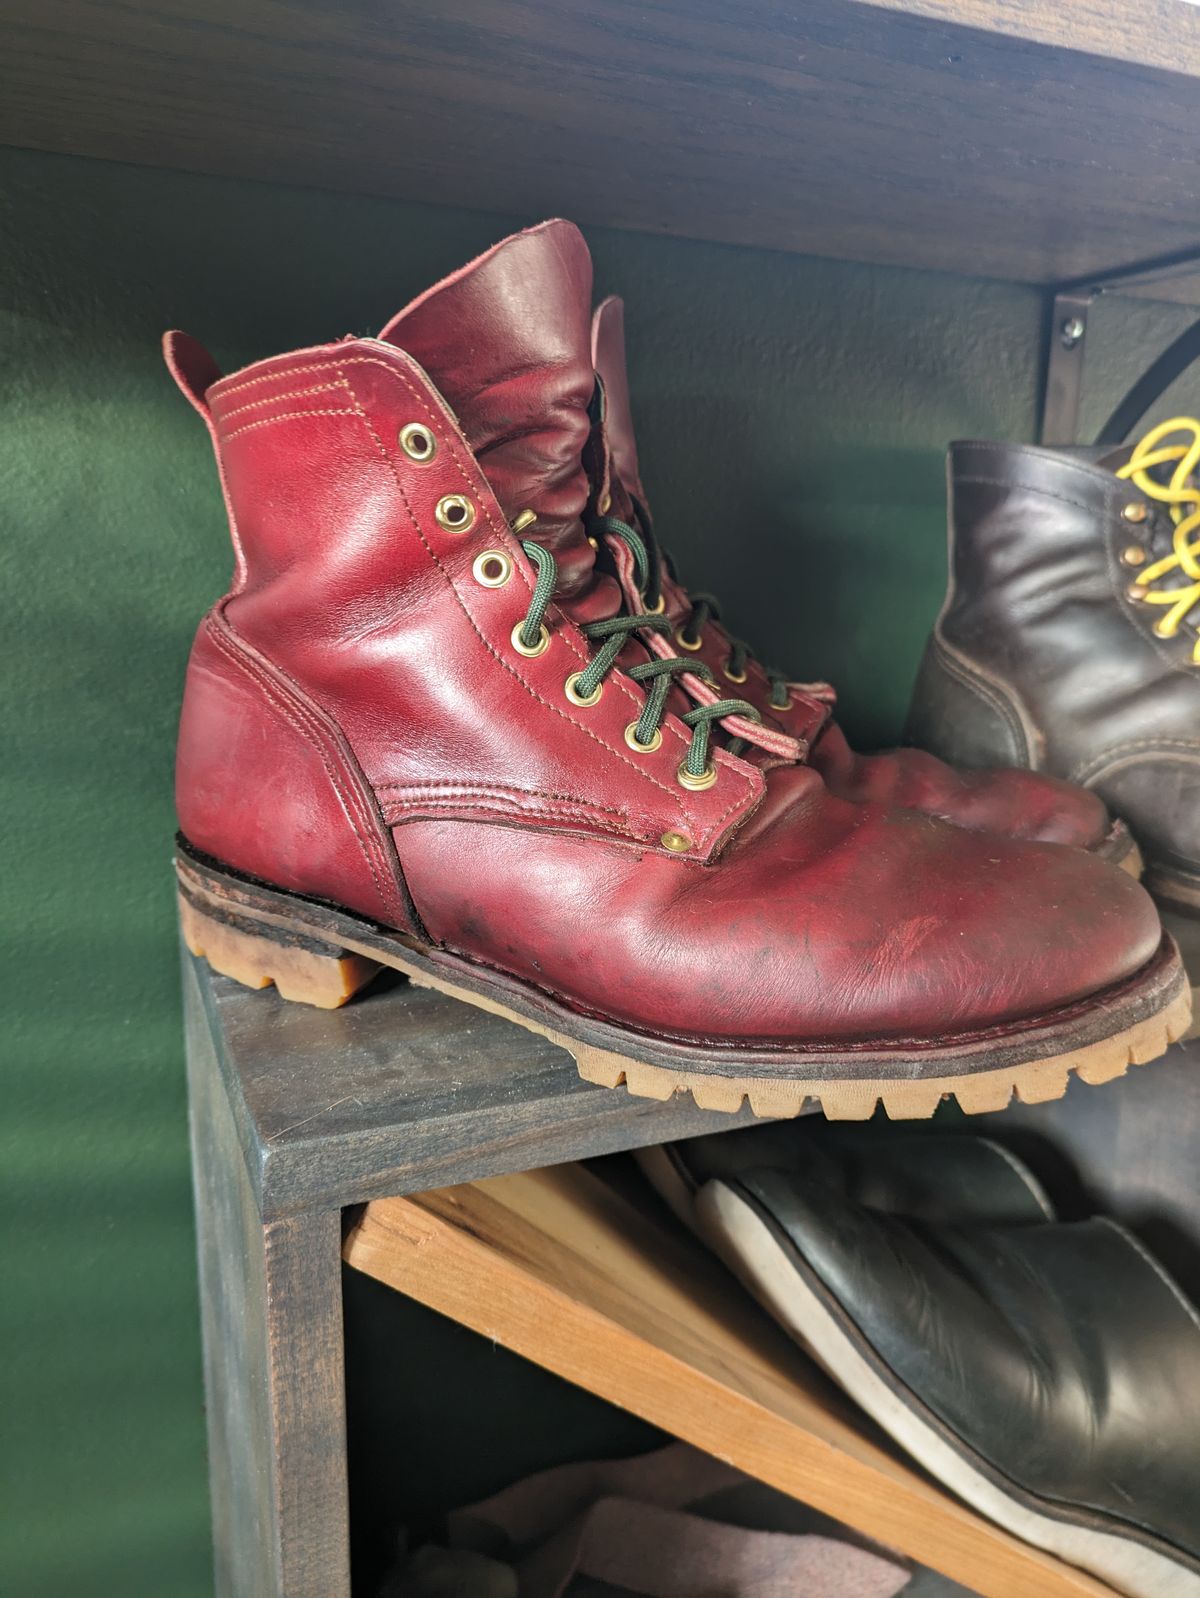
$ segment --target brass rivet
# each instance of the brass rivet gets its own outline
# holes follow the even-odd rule
[[[747,673],[744,669],[741,673],[734,673],[730,668],[727,661],[722,668],[723,675],[732,683],[740,685],[747,681]]]
[[[529,509],[524,509],[514,518],[510,525],[513,534],[519,534],[534,523],[537,519],[536,513]]]
[[[1135,584],[1128,587],[1126,591],[1128,598],[1132,601],[1138,602],[1144,600],[1147,592],[1146,588]]]
[[[643,597],[643,605],[645,605],[645,614],[658,615],[663,614],[666,608],[665,594],[660,593],[659,597],[654,606],[647,605]]]
[[[400,447],[407,456],[415,462],[423,464],[433,459],[437,446],[436,439],[430,429],[423,424],[414,422],[406,425],[400,430],[399,437]]]
[[[578,706],[586,708],[595,705],[601,698],[603,691],[603,684],[599,682],[590,695],[582,695],[578,689],[578,683],[582,673],[574,673],[565,680],[564,691],[569,701]]]
[[[473,502],[466,496],[455,494],[445,496],[438,501],[434,512],[436,521],[445,530],[455,533],[464,533],[470,529],[476,519],[476,511]]]
[[[490,588],[498,588],[504,586],[512,575],[512,564],[508,556],[502,551],[488,550],[476,557],[472,567],[473,576],[481,585]]]
[[[682,627],[675,629],[674,640],[678,646],[689,652],[698,652],[703,646],[703,634],[693,640],[687,637]]]
[[[1124,565],[1131,567],[1136,567],[1144,564],[1147,558],[1147,551],[1140,545],[1133,544],[1126,547],[1122,552],[1121,558]]]
[[[514,627],[510,636],[512,644],[519,654],[527,658],[536,658],[543,654],[549,646],[550,635],[544,624],[541,625],[537,644],[531,648],[522,641],[521,634],[524,625],[523,621]]]
[[[611,508],[611,493],[605,492],[598,501],[597,508],[600,515],[606,515]]]
[[[1145,522],[1148,515],[1148,508],[1144,502],[1134,501],[1124,506],[1121,513],[1126,521],[1137,524]]]
[[[597,539],[593,535],[588,535],[587,541],[594,551],[599,551],[599,544]]]
[[[687,852],[692,846],[692,840],[685,834],[672,830],[668,830],[662,834],[660,841],[663,847],[673,852]]]
[[[685,762],[678,767],[676,775],[678,781],[684,788],[694,791],[703,791],[713,786],[717,780],[718,772],[716,765],[710,762],[706,768],[704,773],[699,776],[695,776],[687,770]]]
[[[653,734],[650,742],[643,744],[637,739],[637,722],[632,722],[624,729],[624,737],[627,744],[630,748],[640,753],[647,754],[652,753],[660,747],[662,742],[662,730],[657,728]]]

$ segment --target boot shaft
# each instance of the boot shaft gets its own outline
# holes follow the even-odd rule
[[[690,729],[668,714],[651,749],[630,740],[647,692],[618,669],[610,673],[596,702],[581,705],[567,689],[596,653],[576,622],[617,608],[616,585],[597,578],[581,519],[589,489],[582,461],[593,382],[589,336],[590,265],[578,230],[559,222],[515,236],[414,303],[376,339],[348,339],[270,359],[221,380],[186,341],[172,341],[173,369],[213,432],[237,557],[233,587],[201,629],[187,685],[179,751],[180,822],[194,845],[248,872],[379,913],[378,899],[327,881],[297,881],[300,865],[280,859],[235,765],[252,757],[254,783],[270,785],[273,763],[314,773],[316,786],[288,807],[327,819],[340,810],[387,855],[405,822],[424,817],[482,821],[593,835],[631,846],[707,858],[761,797],[762,773],[721,749],[712,753],[717,780],[698,792],[679,776],[692,741]],[[531,538],[552,550],[567,590],[563,608],[552,604],[533,650],[517,636],[534,600],[537,573],[521,542]],[[391,340],[403,337],[415,344],[436,374]],[[297,737],[317,751],[317,760],[298,760]],[[508,517],[522,512],[532,519],[514,535]],[[300,827],[310,851],[318,827]]]
[[[966,442],[952,444],[948,462],[950,578],[947,595],[918,673],[906,734],[907,740],[963,767],[1026,766],[1093,787],[1158,859],[1200,856],[1200,743],[1195,736],[1200,687],[1189,627],[1165,638],[1156,631],[1165,610],[1147,601],[1139,579],[1171,545],[1172,522],[1161,503],[1116,473],[1129,458],[1129,449],[1065,451],[996,443]]]

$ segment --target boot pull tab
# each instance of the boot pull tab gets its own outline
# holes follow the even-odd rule
[[[164,334],[162,343],[164,360],[179,389],[211,428],[211,412],[205,396],[213,384],[221,378],[222,373],[211,355],[195,338],[179,330],[171,330]]]

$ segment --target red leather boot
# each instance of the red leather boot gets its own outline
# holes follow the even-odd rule
[[[840,801],[774,731],[742,758],[729,749],[726,729],[755,733],[742,701],[693,702],[677,684],[688,663],[647,654],[626,640],[668,625],[658,617],[620,615],[617,583],[598,574],[584,526],[592,371],[589,254],[576,228],[554,221],[508,239],[413,302],[375,338],[351,338],[270,359],[224,379],[194,340],[168,334],[168,364],[213,433],[236,552],[233,587],[201,623],[188,670],[178,755],[179,881],[187,941],[221,971],[292,997],[336,1005],[383,963],[547,1035],[572,1053],[584,1078],[654,1097],[687,1087],[704,1106],[793,1115],[811,1094],[832,1114],[928,1115],[946,1092],[974,1111],[1063,1092],[1071,1068],[1098,1082],[1159,1053],[1186,1025],[1191,1004],[1175,952],[1138,884],[1080,851],[982,836],[910,811]]]
[[[828,683],[793,683],[758,659],[722,626],[718,601],[709,594],[690,594],[670,569],[656,545],[640,475],[627,378],[623,302],[615,295],[600,304],[593,318],[593,353],[605,393],[602,452],[611,461],[610,501],[616,520],[630,519],[646,552],[642,588],[635,601],[653,609],[661,605],[673,625],[675,646],[711,666],[717,680],[749,700],[768,721],[806,743],[808,761],[835,795],[855,802],[872,801],[918,810],[965,827],[1028,840],[1064,843],[1082,847],[1139,877],[1143,861],[1125,823],[1111,818],[1098,794],[1043,773],[1006,769],[961,770],[920,749],[900,748],[869,756],[855,753],[833,717],[837,694]]]

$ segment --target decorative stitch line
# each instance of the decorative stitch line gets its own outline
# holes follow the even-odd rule
[[[428,553],[444,576],[474,631],[490,654],[533,698],[619,759],[638,775],[669,796],[676,808],[679,802],[672,790],[622,755],[616,748],[542,698],[494,649],[465,605],[448,571],[426,537],[390,456],[355,393],[354,400],[361,418],[391,474],[415,529]],[[397,377],[424,409],[426,417],[433,419],[426,403],[403,371],[394,369],[384,362],[363,357],[344,364],[377,364],[392,376]],[[450,454],[460,477],[466,486],[475,487],[452,447]],[[564,634],[563,638],[579,661],[586,660],[572,638]],[[497,531],[490,509],[485,503],[483,507],[485,516],[493,532]],[[618,680],[618,685],[636,705],[632,691]],[[679,743],[685,745],[682,735],[671,729]],[[725,813],[727,817],[737,806],[736,800]],[[510,538],[512,533],[506,527],[505,531]],[[527,586],[529,577],[523,573]]]

